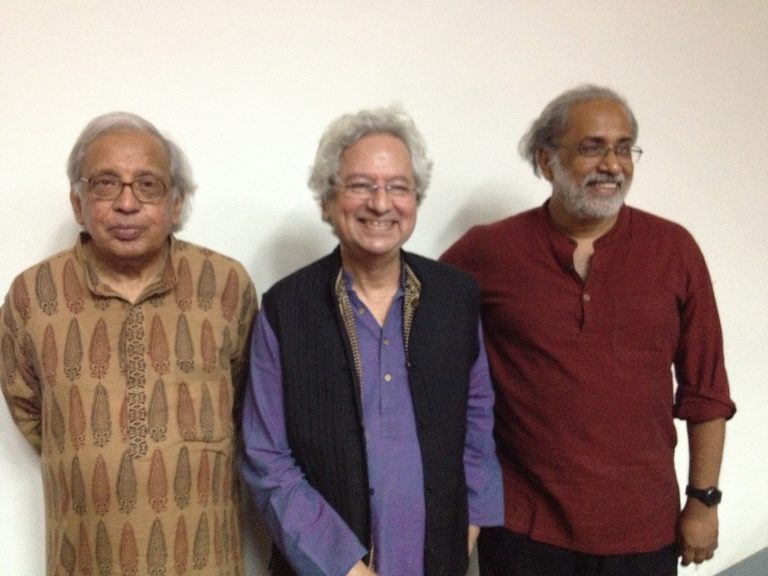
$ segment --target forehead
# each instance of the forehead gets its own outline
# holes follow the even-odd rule
[[[574,104],[569,110],[566,127],[563,137],[564,140],[576,141],[588,138],[598,138],[613,141],[632,138],[632,128],[630,118],[622,105],[617,102],[608,100],[590,100]]]
[[[85,167],[102,168],[129,168],[133,169],[146,168],[152,168],[165,171],[169,168],[170,161],[166,148],[160,139],[149,133],[138,131],[117,131],[103,134],[94,139],[86,148],[84,158]]]
[[[340,172],[374,171],[383,170],[410,174],[412,170],[410,153],[404,142],[396,136],[387,133],[366,135],[345,149],[341,156]]]

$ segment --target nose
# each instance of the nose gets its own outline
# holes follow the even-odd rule
[[[615,153],[613,147],[608,147],[599,164],[599,168],[610,173],[615,174],[621,172],[621,165],[618,157]]]
[[[131,212],[139,210],[141,206],[141,202],[136,197],[133,191],[132,183],[122,183],[122,189],[120,194],[114,199],[113,204],[115,209],[126,212]],[[127,187],[129,194],[125,193]]]
[[[386,213],[391,207],[391,200],[390,196],[383,185],[378,185],[372,189],[372,190],[367,203],[368,208],[377,213]]]

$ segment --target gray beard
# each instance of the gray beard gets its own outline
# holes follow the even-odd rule
[[[627,180],[623,175],[611,176],[606,176],[591,172],[581,183],[575,183],[568,171],[562,168],[556,156],[550,164],[553,172],[553,194],[557,196],[567,213],[576,218],[591,219],[605,219],[615,216],[621,208],[630,188],[631,180]],[[608,197],[593,196],[589,190],[589,183],[602,180],[616,182],[621,186],[615,195]]]

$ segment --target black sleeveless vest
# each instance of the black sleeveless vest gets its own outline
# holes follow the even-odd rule
[[[284,278],[263,296],[263,309],[280,343],[287,435],[294,457],[312,485],[340,515],[370,552],[371,539],[366,458],[359,389],[350,342],[345,331],[334,288],[342,264],[338,249],[330,255]],[[463,576],[467,569],[467,496],[463,460],[469,375],[478,353],[479,294],[473,279],[457,269],[405,252],[402,256],[421,283],[421,293],[413,318],[407,353],[409,380],[423,465],[426,524],[424,563],[426,576],[449,575]],[[277,549],[273,550],[272,570],[275,576],[295,574]]]

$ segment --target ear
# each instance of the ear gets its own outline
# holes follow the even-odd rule
[[[179,194],[174,194],[172,210],[172,224],[174,228],[178,225],[182,213],[184,202],[185,201],[183,196]]]
[[[550,163],[552,159],[552,155],[551,151],[545,148],[539,148],[536,153],[536,159],[539,170],[542,176],[548,181],[553,182],[554,176]]]
[[[75,219],[79,225],[84,225],[82,199],[77,193],[73,186],[70,189],[70,200],[73,210]]]
[[[322,221],[329,223],[330,221],[330,207],[331,201],[323,199],[321,202],[321,215]]]

